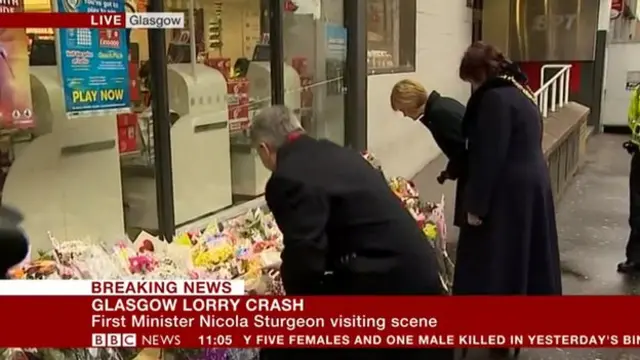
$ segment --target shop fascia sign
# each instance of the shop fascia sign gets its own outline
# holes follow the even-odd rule
[[[611,0],[610,19],[614,20],[618,18],[622,15],[624,7],[624,0]]]
[[[553,29],[568,31],[572,30],[575,26],[578,17],[576,13],[570,14],[546,15],[544,14],[535,16],[531,26],[533,31],[539,31],[544,32]]]

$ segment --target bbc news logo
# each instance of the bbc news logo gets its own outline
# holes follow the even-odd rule
[[[105,334],[94,333],[92,336],[92,347],[137,347],[137,341],[136,334],[118,333],[111,333]]]

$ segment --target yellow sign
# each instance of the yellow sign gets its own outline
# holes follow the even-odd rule
[[[103,89],[101,90],[74,90],[72,93],[72,103],[85,103],[107,101],[119,101],[124,99],[124,89]]]

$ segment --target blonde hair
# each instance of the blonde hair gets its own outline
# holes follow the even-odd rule
[[[413,110],[418,108],[426,103],[428,96],[426,89],[419,83],[413,80],[408,79],[404,79],[395,84],[392,89],[390,99],[391,106],[394,111],[399,111],[409,109]]]

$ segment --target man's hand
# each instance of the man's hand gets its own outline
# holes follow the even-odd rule
[[[469,213],[467,215],[467,221],[469,225],[474,226],[478,226],[482,224],[482,220],[477,216],[473,214]]]

